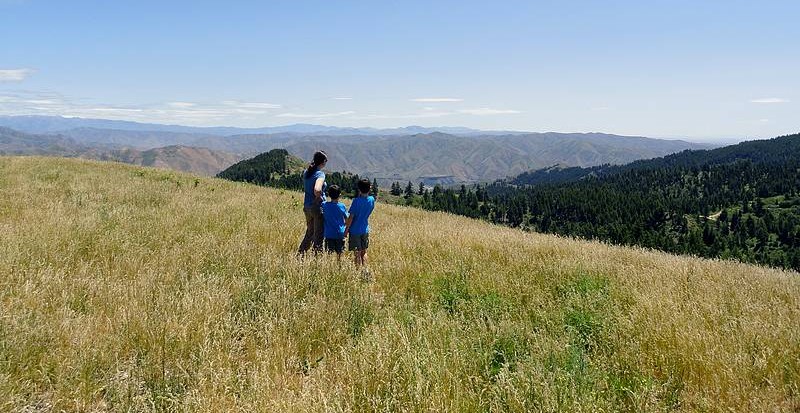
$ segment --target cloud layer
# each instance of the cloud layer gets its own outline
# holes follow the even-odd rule
[[[25,80],[29,76],[34,73],[34,70],[25,68],[19,69],[0,69],[0,82],[17,82]]]
[[[512,114],[516,114],[521,113],[520,111],[507,109],[506,110],[489,108],[483,107],[485,108],[469,109],[464,109],[457,111],[460,113],[480,116],[493,115]]]
[[[430,105],[413,108],[407,103],[393,111],[386,111],[371,107],[367,110],[327,110],[323,107],[314,108],[293,106],[287,107],[281,104],[258,101],[224,100],[216,102],[199,102],[179,100],[148,104],[122,105],[104,102],[92,102],[87,99],[67,97],[57,93],[17,90],[0,93],[0,115],[42,115],[136,121],[141,122],[186,124],[196,126],[225,125],[260,125],[274,123],[280,120],[303,119],[344,123],[351,121],[405,120],[410,122],[426,119],[452,117],[505,115],[523,113],[513,109],[498,109],[489,107],[465,108],[454,107],[446,109],[435,102],[461,102],[456,98],[418,98],[411,101],[434,102]],[[24,75],[17,73],[11,75],[4,73],[6,79],[17,79]],[[343,96],[329,99],[348,100]]]
[[[179,123],[195,125],[206,125],[226,123],[233,121],[255,121],[274,114],[275,110],[282,107],[278,104],[259,102],[246,102],[231,100],[214,103],[175,101],[144,105],[120,105],[97,103],[86,103],[85,100],[67,97],[56,93],[25,91],[0,92],[0,115],[44,115],[125,120],[144,122],[154,122]]]

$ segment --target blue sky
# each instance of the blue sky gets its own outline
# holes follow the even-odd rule
[[[505,2],[427,1],[89,1],[0,0],[0,114],[47,114],[197,125],[269,126],[294,123],[386,127],[413,125],[570,132],[594,131],[645,136],[704,139],[769,137],[800,131],[800,1],[509,1]]]

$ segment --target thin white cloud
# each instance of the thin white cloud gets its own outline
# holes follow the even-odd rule
[[[140,113],[145,111],[142,109],[124,108],[108,107],[95,107],[91,108],[84,109],[86,110],[95,112],[112,113]]]
[[[481,116],[492,115],[513,114],[517,114],[522,112],[515,110],[506,110],[487,108],[479,108],[475,109],[464,109],[457,111],[460,113]]]
[[[268,111],[262,110],[247,109],[237,108],[238,109],[234,109],[234,112],[238,114],[255,115],[262,115],[270,113]]]
[[[257,109],[277,109],[282,107],[282,105],[278,104],[258,102],[248,102],[238,105],[242,108]]]
[[[55,105],[61,103],[51,99],[29,99],[31,100],[26,100],[23,102],[38,105]]]
[[[176,101],[177,102],[168,102],[167,105],[171,107],[180,108],[189,108],[197,106],[197,103]]]
[[[411,99],[411,101],[416,102],[427,102],[431,103],[440,102],[461,102],[465,99],[458,98],[454,98],[439,97],[435,98],[419,98]]]
[[[0,82],[17,82],[25,80],[29,76],[34,73],[34,70],[25,68],[20,69],[0,69]]]
[[[250,109],[277,109],[283,106],[279,104],[268,103],[262,102],[244,102],[233,100],[226,100],[221,103],[228,106],[233,106],[241,108]]]
[[[759,119],[759,122],[766,123],[771,121],[768,119]]]
[[[406,114],[370,114],[352,117],[352,119],[362,120],[377,119],[408,119],[431,118],[436,118],[456,114],[453,112],[422,112],[424,113]]]
[[[277,115],[277,117],[292,118],[327,118],[345,116],[357,113],[353,111],[342,111],[344,112],[326,113],[285,113]]]
[[[252,116],[268,114],[268,110],[248,109],[219,105],[207,105],[198,103],[182,102],[169,102],[153,105],[139,105],[123,106],[100,103],[88,103],[56,94],[37,91],[19,91],[0,96],[0,115],[43,115],[137,121],[141,122],[172,123],[176,122],[201,126],[207,126],[230,120],[253,119]]]
[[[220,104],[210,104],[176,101],[157,104],[123,106],[101,103],[87,103],[83,100],[65,97],[55,93],[23,90],[0,95],[0,115],[44,115],[123,120],[170,123],[179,122],[184,124],[211,125],[226,121],[247,119],[251,120],[270,115],[270,110],[274,110],[277,105],[258,102],[233,102],[235,106]]]
[[[335,97],[331,99],[335,100],[351,100],[354,98],[350,97]]]
[[[791,102],[787,99],[781,98],[761,98],[757,99],[754,99],[750,101],[751,103],[770,104],[782,103],[786,103]]]

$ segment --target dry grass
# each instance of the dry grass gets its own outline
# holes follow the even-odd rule
[[[380,204],[372,218],[371,260],[377,283],[363,285],[350,263],[338,266],[332,256],[298,262],[292,257],[303,226],[300,194],[117,164],[47,158],[0,158],[0,411],[144,411],[157,410],[218,411],[799,411],[800,399],[800,280],[797,274],[728,262],[710,261],[520,232],[454,216]]]

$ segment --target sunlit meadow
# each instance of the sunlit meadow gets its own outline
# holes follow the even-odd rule
[[[798,274],[730,262],[712,261],[522,232],[456,216],[379,204],[373,214],[370,256],[375,283],[364,283],[349,261],[326,256],[299,261],[293,255],[303,229],[301,194],[154,169],[68,159],[3,157],[0,166],[0,411],[761,411],[797,411],[800,407],[800,280]]]

